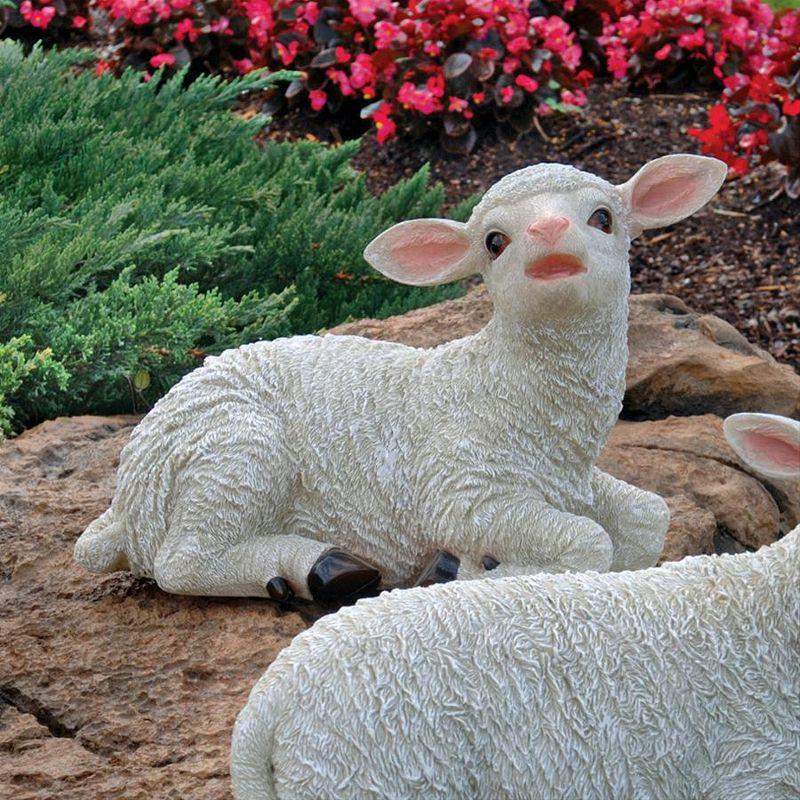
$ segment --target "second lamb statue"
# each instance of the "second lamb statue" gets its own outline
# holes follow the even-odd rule
[[[651,161],[621,186],[565,165],[541,164],[508,175],[488,191],[465,224],[436,218],[402,222],[376,238],[365,250],[366,260],[384,275],[410,285],[433,285],[481,273],[494,302],[494,319],[478,334],[429,350],[347,336],[301,336],[247,345],[211,358],[172,389],[140,423],[121,456],[117,488],[111,507],[88,527],[76,543],[76,560],[95,572],[125,569],[154,578],[161,588],[175,593],[313,598],[324,601],[351,599],[383,585],[411,584],[428,563],[427,580],[579,570],[631,569],[655,564],[669,520],[664,500],[596,470],[595,461],[620,410],[625,383],[630,241],[644,229],[671,224],[695,212],[715,194],[725,177],[725,166],[715,159],[675,154]]]

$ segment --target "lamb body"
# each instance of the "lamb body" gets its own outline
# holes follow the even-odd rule
[[[232,774],[235,800],[405,800],[410,798],[496,800],[620,800],[788,800],[800,797],[800,527],[773,546],[749,555],[696,558],[637,572],[540,575],[395,591],[320,620],[282,652],[255,686],[235,725],[232,750]]]
[[[263,595],[272,576],[285,577],[300,596],[310,597],[306,578],[334,545],[378,565],[386,584],[409,583],[431,550],[447,549],[460,559],[458,578],[487,576],[485,556],[491,556],[492,578],[545,570],[631,568],[656,563],[669,519],[663,500],[598,472],[593,464],[621,407],[626,359],[629,241],[639,230],[679,219],[702,205],[717,189],[725,170],[713,159],[675,155],[651,162],[621,188],[563,165],[538,165],[508,176],[487,193],[466,225],[443,220],[401,222],[370,244],[365,255],[381,272],[409,284],[437,283],[481,271],[495,302],[495,317],[481,333],[429,351],[349,337],[298,337],[248,345],[213,358],[174,387],[139,425],[122,454],[113,504],[76,542],[76,559],[95,571],[129,568],[176,593]],[[585,222],[599,205],[615,218],[614,228],[604,232]],[[486,231],[503,231],[505,252],[491,255]],[[563,263],[582,266],[579,273],[560,278]],[[681,180],[682,192],[663,190]],[[546,275],[535,272],[546,261]]]
[[[474,568],[488,547],[501,564],[498,575],[511,570],[516,562],[535,567],[570,554],[556,551],[561,543],[557,535],[526,550],[524,537],[509,537],[510,525],[480,541],[467,509],[482,506],[491,519],[519,492],[520,479],[546,500],[578,515],[592,502],[591,466],[617,414],[622,375],[613,375],[606,386],[585,384],[577,373],[573,386],[554,385],[552,359],[523,357],[509,351],[495,322],[477,335],[429,351],[349,336],[297,337],[253,344],[229,351],[184,379],[138,426],[122,456],[116,505],[124,509],[126,529],[137,534],[127,540],[126,556],[133,571],[150,575],[166,540],[172,495],[152,488],[171,485],[192,499],[192,516],[202,531],[220,513],[219,496],[248,516],[251,534],[260,537],[288,532],[320,542],[298,573],[305,575],[320,552],[335,543],[383,566],[385,579],[398,583],[412,579],[433,543],[462,555],[462,569]],[[507,404],[488,412],[485,383],[502,383],[508,395],[523,395],[533,382],[538,390],[526,405]],[[580,356],[610,349],[605,326],[588,332]],[[458,524],[440,524],[460,501]],[[248,588],[248,593],[263,593],[266,572]],[[559,486],[573,485],[572,496],[562,498]],[[274,567],[276,575],[293,569],[291,562]],[[657,514],[639,524],[661,525]],[[612,344],[624,348],[624,338],[618,335]],[[239,498],[247,487],[247,509]],[[570,410],[568,421],[559,400]],[[599,410],[592,403],[602,396]]]

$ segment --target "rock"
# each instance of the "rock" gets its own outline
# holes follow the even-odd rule
[[[760,411],[792,416],[800,415],[800,378],[789,365],[779,365],[769,354],[749,342],[730,325],[717,317],[694,313],[678,298],[662,294],[631,295],[629,344],[630,352],[623,415],[629,419],[656,419],[671,415],[690,415],[713,413],[723,417],[738,411]],[[421,346],[432,346],[477,332],[491,316],[491,304],[484,286],[479,286],[464,297],[383,320],[364,320],[333,328],[332,333],[351,334]]]
[[[721,419],[712,415],[697,417],[676,417],[665,420],[638,422],[620,422],[613,431],[598,463],[600,468],[623,480],[667,498],[679,496],[714,515],[716,533],[729,536],[745,548],[755,549],[775,541],[780,531],[780,511],[773,496],[763,483],[739,468],[736,457],[722,436]],[[679,530],[689,528],[689,520],[679,518],[689,510],[684,500],[674,505],[680,516],[671,525],[670,550],[685,555],[704,551],[685,538],[679,542]]]
[[[789,365],[779,365],[770,355],[748,341],[728,323],[712,315],[701,315],[694,312],[679,299],[669,295],[645,294],[632,297],[629,338],[631,357],[629,361],[624,413],[631,419],[652,419],[671,415],[689,415],[712,413],[722,417],[740,411],[757,411],[796,417],[800,412],[800,378]]]
[[[164,594],[151,582],[120,573],[106,576],[90,575],[72,562],[72,546],[80,531],[111,502],[118,455],[137,418],[79,417],[49,421],[0,446],[0,789],[0,797],[21,800],[68,797],[72,800],[151,800],[155,798],[230,800],[228,757],[232,725],[254,682],[276,655],[306,624],[298,613],[280,613],[266,601],[183,597]]]
[[[79,744],[74,738],[56,738],[31,715],[19,713],[13,706],[0,711],[0,756],[4,776],[18,788],[30,784],[61,789],[89,776],[98,771],[102,766],[102,759]],[[24,796],[16,793],[6,795],[17,797]]]
[[[608,447],[639,447],[703,459],[707,467],[714,468],[709,462],[716,462],[723,467],[753,478],[760,485],[765,487],[776,503],[780,513],[780,532],[786,533],[800,523],[800,481],[762,478],[742,462],[730,446],[724,436],[721,417],[711,414],[692,417],[670,417],[664,420],[646,421],[637,424],[619,423],[613,431],[608,443]],[[658,492],[670,496],[669,485],[662,480]],[[767,501],[760,508],[772,508]],[[773,523],[767,521],[767,529]],[[724,519],[719,522],[724,526]]]
[[[678,561],[687,556],[710,554],[715,553],[715,535],[717,531],[717,521],[712,512],[699,506],[687,495],[678,494],[666,497],[671,516],[663,551],[659,563],[670,561]]]

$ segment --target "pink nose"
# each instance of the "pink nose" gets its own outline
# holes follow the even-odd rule
[[[540,239],[549,245],[554,245],[569,226],[570,222],[567,218],[561,216],[557,217],[546,217],[533,222],[528,228],[528,234],[533,237]]]

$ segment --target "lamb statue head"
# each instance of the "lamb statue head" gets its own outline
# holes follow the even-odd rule
[[[507,175],[488,190],[466,224],[442,219],[419,219],[399,223],[376,238],[365,250],[366,261],[385,275],[402,283],[419,286],[439,284],[481,274],[492,296],[496,314],[509,321],[532,323],[561,318],[587,308],[615,304],[627,296],[630,284],[627,254],[631,240],[644,230],[669,225],[697,211],[716,193],[726,176],[726,166],[717,159],[691,155],[668,155],[649,162],[624,184],[616,186],[599,177],[567,165],[537,164]]]
[[[75,545],[76,559],[94,571],[125,569],[153,578],[166,591],[191,594],[268,596],[283,603],[295,598],[342,602],[388,587],[437,581],[576,570],[633,569],[653,565],[660,554],[669,516],[665,501],[597,470],[596,459],[618,417],[625,388],[629,241],[645,228],[668,224],[694,212],[715,193],[725,175],[725,165],[713,159],[679,154],[654,160],[621,187],[563,165],[535,165],[506,177],[488,191],[466,224],[443,220],[415,220],[398,224],[369,244],[365,257],[386,276],[420,286],[482,274],[495,302],[495,316],[482,331],[429,350],[350,336],[299,336],[249,344],[208,359],[163,397],[137,428],[122,453],[112,507],[90,525]]]

